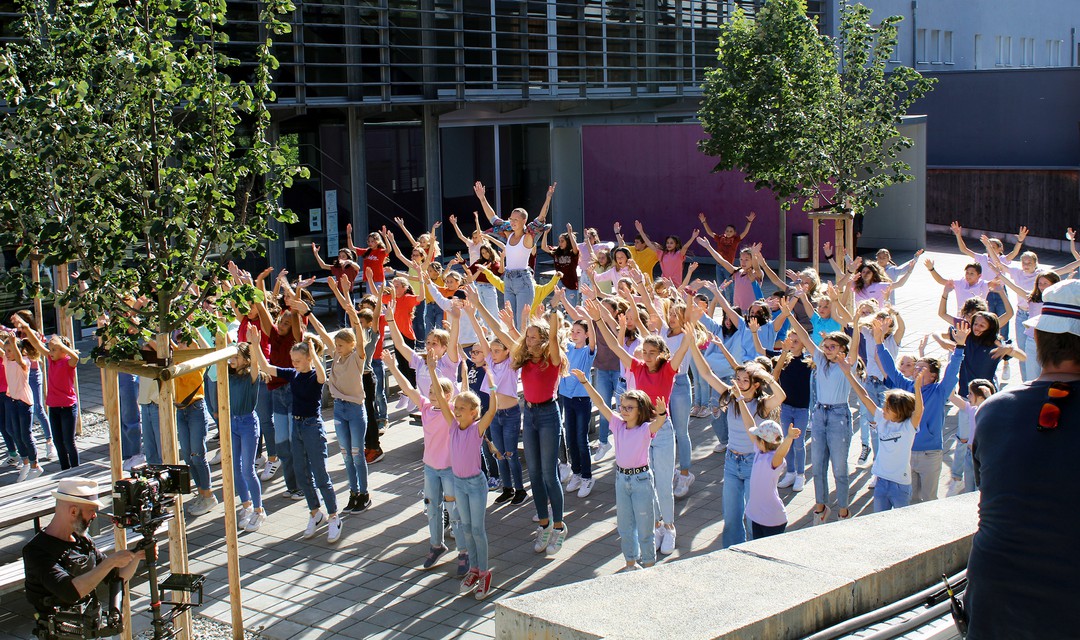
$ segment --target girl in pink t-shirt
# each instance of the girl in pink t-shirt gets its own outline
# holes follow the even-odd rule
[[[443,507],[449,514],[451,527],[455,533],[460,529],[460,523],[455,495],[450,447],[450,423],[439,408],[415,388],[400,370],[395,358],[387,358],[383,362],[397,380],[402,393],[420,409],[423,432],[424,498],[428,520],[430,544],[429,552],[423,564],[423,569],[430,569],[447,550],[443,522]],[[427,358],[429,375],[438,382],[431,385],[432,389],[439,388],[443,394],[452,393],[453,383],[445,378],[439,378],[434,371],[435,363],[434,354],[429,352]],[[469,565],[467,553],[461,551],[458,558],[458,577],[464,577]]]
[[[683,244],[677,236],[671,235],[666,237],[663,245],[650,240],[644,231],[640,221],[635,221],[635,227],[647,245],[651,246],[658,256],[662,276],[671,280],[676,287],[681,287],[683,280],[683,268],[687,252],[699,235],[699,230],[695,229],[687,243]]]
[[[451,464],[460,520],[458,532],[467,549],[469,568],[461,583],[460,591],[463,595],[474,591],[476,600],[482,600],[488,595],[491,585],[491,573],[488,562],[488,541],[485,526],[485,517],[488,489],[486,476],[481,469],[481,449],[484,434],[494,420],[497,405],[493,401],[484,415],[480,415],[480,397],[471,391],[462,392],[456,396],[451,407],[444,390],[433,385],[432,398],[449,426]],[[493,383],[488,390],[494,394],[498,389]]]
[[[656,519],[654,508],[654,477],[648,465],[651,441],[668,420],[667,404],[661,396],[657,396],[655,405],[643,390],[626,391],[619,400],[618,415],[610,409],[599,393],[589,382],[583,371],[575,369],[571,372],[585,388],[602,416],[608,420],[615,443],[616,477],[616,506],[617,526],[627,570],[653,566],[656,560],[656,548],[653,529]]]
[[[5,352],[4,365],[5,373],[8,386],[7,393],[8,398],[7,409],[11,414],[6,418],[11,429],[22,464],[17,482],[37,477],[43,473],[43,469],[39,466],[35,443],[31,431],[33,399],[29,381],[30,360],[27,354],[37,355],[31,343],[26,340],[18,340],[13,334],[3,333],[1,338]]]
[[[48,370],[47,384],[45,392],[45,405],[48,409],[50,423],[57,442],[56,451],[61,470],[79,466],[79,457],[75,442],[75,429],[77,417],[77,394],[75,382],[75,371],[79,361],[79,355],[67,337],[58,335],[52,336],[46,345],[24,322],[16,321],[16,326],[21,329],[38,354],[44,355]]]

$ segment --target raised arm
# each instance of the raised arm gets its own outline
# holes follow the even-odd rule
[[[893,283],[892,288],[893,291],[905,285],[913,273],[916,262],[923,252],[920,248],[915,254],[914,257],[907,265],[904,269],[903,274],[897,281]]]
[[[416,270],[418,272],[422,271],[421,266],[417,263],[408,258],[401,252],[400,248],[395,239],[394,234],[384,227],[383,228],[383,235],[394,254],[406,267]]]
[[[753,223],[756,218],[756,212],[752,211],[746,217],[747,222],[744,229],[740,235],[740,239],[744,238],[750,233],[751,227]]]
[[[859,399],[872,417],[881,409],[876,404],[872,398],[858,380],[852,371],[850,366],[846,360],[843,360],[838,363],[845,376],[855,392]]]
[[[1017,239],[1011,252],[1005,257],[1009,260],[1015,260],[1020,253],[1024,242],[1029,231],[1027,227],[1022,225],[1018,230]]]
[[[685,258],[688,251],[692,246],[694,242],[698,239],[700,233],[698,229],[694,229],[691,236],[687,242],[683,244],[679,252],[681,257]]]
[[[467,299],[484,320],[487,325],[498,339],[508,348],[516,342],[509,334],[502,323],[492,315],[483,305],[480,301],[478,295],[475,290],[467,289],[466,294]]]
[[[402,354],[407,360],[411,361],[416,354],[414,350],[406,344],[396,321],[387,322],[391,334],[392,342],[396,350]],[[397,301],[393,299],[387,308],[392,317],[396,310]]]
[[[474,185],[474,193],[478,198],[485,215],[490,223],[493,224],[497,215],[496,213],[489,203],[486,197],[486,188],[480,181],[476,181]]]
[[[1063,277],[1075,270],[1080,268],[1080,259],[1077,260],[1062,267],[1054,270],[1054,272]]]
[[[637,231],[645,243],[647,245],[654,249],[658,254],[664,251],[662,246],[650,240],[645,231],[642,224],[639,220],[635,220],[634,224]]]
[[[321,269],[326,270],[331,270],[331,265],[327,264],[321,257],[319,251],[320,249],[318,244],[312,243],[311,246],[312,252],[317,263]]]
[[[958,249],[964,254],[973,259],[977,258],[976,255],[971,249],[967,247],[962,235],[962,228],[958,221],[953,221],[950,226],[950,229],[954,235],[957,243]]]
[[[448,400],[439,382],[436,367],[436,359],[433,353],[429,351],[425,357],[425,366],[429,369],[430,377],[432,382],[430,390],[431,401],[437,406],[448,425],[452,424],[454,420],[454,416]]]
[[[331,351],[334,349],[334,342],[333,338],[314,314],[309,315],[309,323],[314,327],[326,350]],[[290,301],[289,307],[302,316],[311,310],[306,303],[298,299]]]
[[[703,310],[696,304],[691,304],[685,308],[684,315],[684,337],[669,362],[670,366],[677,371],[679,370],[688,350],[691,345],[695,343],[695,336],[694,327],[703,314]],[[695,344],[694,350],[698,351]]]
[[[557,182],[549,186],[546,193],[545,200],[537,217],[537,220],[544,221],[549,211],[554,192],[557,186]]]
[[[931,275],[937,283],[944,286],[950,280],[947,280],[937,273],[935,268],[935,264],[933,260],[929,258],[923,261]]]
[[[786,290],[788,284],[776,274],[767,263],[763,257],[758,246],[755,244],[752,250],[756,267],[763,271],[768,278],[781,290]]]
[[[399,217],[395,217],[394,221],[398,226],[409,241],[411,245],[416,246],[416,239],[412,235],[405,225],[403,218]]]
[[[478,431],[479,435],[483,436],[489,428],[493,421],[498,410],[498,405],[494,397],[497,392],[497,387],[493,383],[489,388],[489,393],[492,397],[487,410],[480,418],[478,422]]]
[[[423,401],[423,397],[400,371],[395,358],[390,357],[383,360],[385,365],[397,381],[401,391],[407,397],[417,406],[421,405]],[[433,386],[438,386],[436,382]]]
[[[911,422],[916,431],[918,431],[922,416],[924,412],[924,399],[922,390],[925,371],[920,371],[915,378],[914,385],[915,406],[911,418]]]
[[[608,325],[607,321],[611,316],[603,304],[594,300],[586,301],[585,307],[588,314],[598,328],[598,333],[603,336],[609,347],[616,355],[625,367],[630,368],[633,363],[633,357],[624,347]],[[616,327],[622,335],[626,328],[626,316],[621,316]],[[633,308],[627,312],[633,312]]]
[[[563,352],[558,339],[560,324],[560,318],[558,312],[552,311],[548,314],[549,328],[548,353],[549,363],[554,366],[561,367],[563,360]]]
[[[698,218],[701,223],[706,235],[715,240],[718,234],[713,231],[708,224],[706,216],[704,212],[699,212]]]
[[[713,248],[706,238],[698,238],[697,241],[699,245],[705,248],[715,261],[730,273],[734,273],[736,271],[736,267],[721,256],[719,252]]]
[[[943,287],[943,293],[939,300],[938,313],[939,318],[946,322],[951,326],[955,320],[947,312],[949,292],[953,290],[952,282],[947,281]]]
[[[322,356],[316,351],[314,341],[315,338],[309,334],[305,339],[311,354],[311,358],[314,369],[316,373],[316,378],[319,384],[324,384],[326,381],[326,372]],[[261,353],[261,349],[254,349],[257,351]]]
[[[253,324],[249,324],[246,337],[248,343],[252,345],[250,352],[255,354],[256,364],[258,369],[272,376],[277,376],[277,368],[269,364],[262,350],[259,346],[261,338],[261,333]]]
[[[811,348],[816,352],[820,352],[820,348],[811,338],[811,337],[804,327],[793,319],[790,325],[792,331],[795,331],[801,341],[808,349]],[[786,315],[791,315],[791,310],[795,301],[789,298],[780,301],[780,305]]]
[[[702,380],[714,389],[721,394],[730,390],[731,386],[725,383],[717,377],[705,359],[701,350],[695,347],[691,352],[695,364]]]

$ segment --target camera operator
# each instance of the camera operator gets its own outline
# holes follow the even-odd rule
[[[97,550],[92,539],[85,532],[104,506],[98,499],[98,483],[92,479],[71,478],[61,480],[52,494],[56,501],[54,516],[48,526],[40,532],[24,547],[22,552],[25,569],[25,587],[27,598],[36,610],[39,623],[43,624],[58,612],[76,612],[97,620],[103,612],[108,620],[107,627],[119,627],[119,613],[124,584],[133,576],[139,566],[139,555],[127,550],[117,550],[107,556]],[[103,607],[97,591],[107,590],[108,598]]]

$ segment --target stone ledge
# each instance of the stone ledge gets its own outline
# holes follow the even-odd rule
[[[499,601],[495,613],[497,639],[573,639],[618,638],[650,640],[660,637],[677,637],[683,640],[722,638],[797,638],[909,595],[938,581],[942,573],[953,574],[965,565],[977,523],[978,494],[970,494],[814,528],[809,528],[637,572],[608,576]]]

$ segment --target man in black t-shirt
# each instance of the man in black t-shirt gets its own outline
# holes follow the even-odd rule
[[[96,617],[105,601],[105,614],[119,614],[123,585],[134,575],[139,563],[137,555],[128,550],[118,550],[107,556],[98,551],[86,532],[102,504],[98,499],[98,482],[82,478],[62,479],[52,494],[57,501],[52,521],[23,548],[26,595],[41,620],[59,611],[78,611]],[[99,598],[99,589],[105,593]]]
[[[1062,281],[1043,291],[1043,314],[1024,323],[1034,328],[1036,351],[1042,374],[1028,385],[1014,385],[990,398],[978,408],[973,436],[974,474],[980,489],[979,523],[969,559],[965,605],[969,618],[968,640],[988,638],[1028,639],[1080,638],[1080,609],[1075,605],[1080,569],[1080,555],[1075,551],[1080,528],[1080,476],[1076,471],[1076,457],[1080,449],[1080,280]]]

